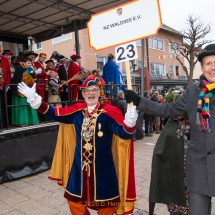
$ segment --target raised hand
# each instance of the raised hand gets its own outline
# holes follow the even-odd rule
[[[24,82],[22,82],[18,84],[18,91],[26,97],[28,102],[30,102],[35,99],[36,94],[37,96],[36,91],[36,83],[34,83],[34,84],[31,88],[27,86]]]
[[[141,97],[132,90],[125,90],[124,92],[125,98],[127,103],[129,103],[133,102],[134,105],[138,107],[141,99]]]
[[[129,107],[129,106],[128,104],[126,115],[125,113],[125,118],[124,123],[125,123],[127,127],[132,128],[136,125],[136,121],[137,121],[138,114],[136,110],[136,106],[132,106],[131,110]]]
[[[36,75],[37,75],[41,73],[43,71],[41,70],[43,69],[39,68],[35,71]]]

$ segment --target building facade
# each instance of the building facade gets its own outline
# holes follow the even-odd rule
[[[168,79],[167,74],[171,74],[170,78],[175,79],[186,79],[183,69],[178,61],[175,57],[175,53],[170,42],[171,40],[177,48],[177,44],[181,42],[183,38],[181,34],[168,26],[164,25],[159,30],[156,36],[153,36],[144,40],[144,67],[146,67],[149,74],[150,79]],[[92,70],[100,68],[102,74],[102,69],[104,65],[107,61],[107,57],[109,53],[115,54],[115,47],[111,47],[103,50],[96,51],[89,46],[88,29],[78,31],[79,37],[79,44],[81,59],[81,66],[86,70]],[[47,54],[47,59],[51,56],[53,51],[57,51],[61,54],[68,58],[68,64],[69,62],[69,58],[71,55],[76,53],[75,46],[75,36],[74,32],[72,32],[50,40],[45,41],[38,43],[32,43],[31,49],[38,53],[42,52]],[[141,77],[142,61],[142,51],[141,40],[136,41],[137,45],[138,55],[138,59],[130,61],[130,68],[131,72],[132,84],[140,84]],[[18,55],[19,52],[23,51],[22,45],[2,42],[3,49],[10,49],[14,55]],[[124,81],[126,81],[125,67],[124,63],[119,63],[118,65],[122,72]],[[177,55],[183,63],[184,61],[183,56]]]
[[[175,54],[170,42],[171,40],[176,45],[182,41],[182,35],[178,32],[171,28],[163,24],[163,27],[159,30],[157,35],[146,39],[144,39],[144,67],[147,67],[151,78],[162,79],[167,79],[167,74],[171,69],[172,73],[172,78],[178,78],[185,77],[184,71],[180,64],[175,57]],[[96,51],[89,46],[88,37],[88,29],[83,30],[79,31],[79,43],[81,59],[81,65],[87,70],[93,70],[101,67],[101,73],[104,65],[107,61],[107,57],[109,53],[115,54],[115,47],[111,47],[103,50]],[[67,57],[67,58],[76,52],[75,49],[75,37],[74,33],[69,33],[60,37],[39,43],[33,45],[33,50],[38,53],[42,52],[46,53],[49,58],[53,51],[57,51]],[[141,70],[142,64],[142,51],[141,40],[136,41],[137,45],[138,55],[138,59],[130,62],[131,74],[132,80],[132,84],[140,83]],[[125,66],[123,62],[117,65],[119,66],[123,73],[124,80],[126,80]],[[182,62],[184,62],[184,58],[180,56]]]

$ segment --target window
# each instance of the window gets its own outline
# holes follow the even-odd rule
[[[35,50],[43,49],[42,48],[42,43],[40,41],[39,43],[35,43]]]
[[[149,40],[149,46],[151,49],[164,50],[163,41],[163,39],[158,38],[154,37],[150,37]]]
[[[69,34],[64,34],[60,36],[53,39],[52,40],[52,45],[54,45],[67,41],[72,39],[72,33],[67,33]]]
[[[96,56],[97,69],[100,68],[100,71],[103,71],[103,68],[106,63],[108,60],[108,58],[106,57],[100,56]],[[121,71],[122,65],[121,63],[116,63],[116,64],[119,68],[120,72]]]
[[[135,60],[130,60],[129,63],[130,67],[130,71],[133,72],[135,72],[137,69],[137,64]]]
[[[174,73],[174,65],[170,65],[170,71],[171,69]]]
[[[164,67],[164,64],[152,63],[150,63],[151,67],[151,74],[154,75],[166,75]]]
[[[16,44],[16,55],[18,56],[20,52],[23,52],[23,44]]]
[[[136,42],[137,46],[141,46],[141,40],[137,40]]]
[[[138,69],[142,69],[142,61],[138,61]]]
[[[103,70],[103,68],[105,64],[107,61],[107,57],[104,57],[96,56],[97,68],[97,69],[100,68],[100,70]]]
[[[176,76],[180,76],[180,67],[179,66],[175,66],[175,74]]]
[[[169,42],[168,44],[169,50],[169,52],[179,54],[178,45],[177,43],[173,43]],[[175,48],[175,52],[174,50]]]

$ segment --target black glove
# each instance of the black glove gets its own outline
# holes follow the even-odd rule
[[[125,90],[124,93],[127,104],[128,103],[134,102],[132,103],[137,107],[138,107],[141,99],[141,97],[137,95],[134,91],[130,90]]]

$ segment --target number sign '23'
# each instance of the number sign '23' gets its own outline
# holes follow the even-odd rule
[[[134,42],[136,41],[120,45],[116,47],[115,48],[115,55],[116,63],[118,63],[131,60],[139,58],[138,57],[136,42]]]

